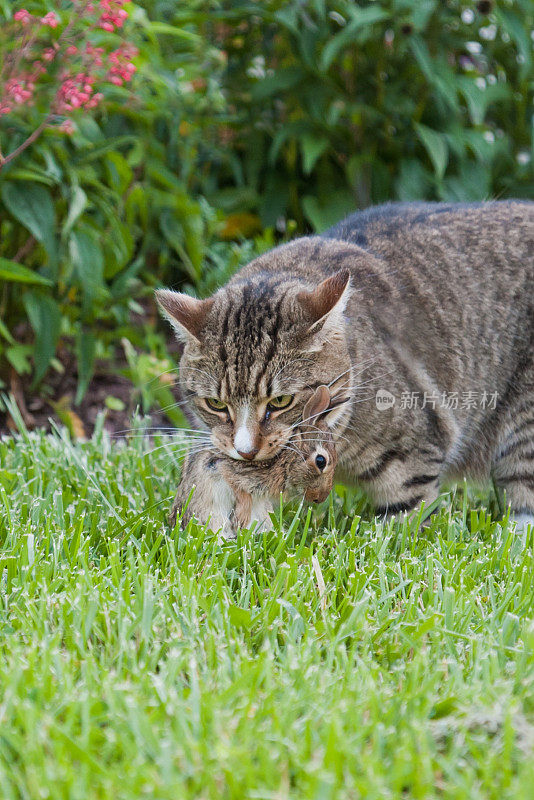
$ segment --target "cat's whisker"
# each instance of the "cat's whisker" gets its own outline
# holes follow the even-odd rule
[[[211,380],[212,378],[213,380],[213,375],[212,375],[205,370],[195,367],[189,365],[188,368],[189,371],[193,371],[203,375]]]
[[[314,424],[313,423],[306,423],[305,427],[300,432],[302,438],[304,439],[311,435],[322,439],[323,440],[326,438],[333,428],[329,426],[326,430],[324,428]]]
[[[153,455],[158,452],[162,450],[170,450],[176,453],[182,453],[189,452],[188,446],[180,447],[176,445],[164,444],[166,445],[161,445],[150,449],[146,451],[145,455]]]
[[[308,423],[308,421],[316,419],[322,415],[328,413],[328,409],[324,409],[314,414],[297,421],[290,426],[289,427],[290,430],[300,427],[304,424]]]
[[[307,446],[315,444],[315,445],[320,446],[327,449],[340,440],[343,439],[350,443],[350,440],[342,435],[332,432],[332,437],[329,443],[326,443],[323,438],[312,439],[308,439],[303,442]]]
[[[304,461],[306,460],[302,452],[295,448],[291,447],[287,445],[282,445],[281,444],[280,449],[287,450],[293,452],[297,455]]]
[[[351,399],[347,401],[346,406],[349,408],[355,405],[376,400],[376,395],[375,394],[363,397]]]
[[[160,435],[169,437],[182,435],[185,436],[210,436],[210,432],[191,429],[186,429],[173,427],[163,428],[154,427],[143,431],[137,431],[134,429],[123,431],[116,431],[110,434],[110,437],[115,439],[146,438],[160,434]]]
[[[163,376],[172,373],[176,373],[177,376],[179,372],[179,371],[177,367],[173,367],[168,369],[161,372],[146,382],[145,386],[149,386],[154,382],[158,380]]]
[[[169,410],[175,409],[176,408],[180,408],[189,404],[189,400],[180,400],[167,405],[167,406],[160,407],[159,410],[164,413]]]
[[[351,365],[348,369],[341,373],[337,376],[327,385],[329,388],[348,373],[351,373],[351,377],[354,377],[360,374],[371,366],[377,361],[377,357],[371,357],[366,359],[358,364]],[[354,372],[354,370],[359,367],[361,367],[358,372]]]
[[[344,389],[347,391],[351,391],[380,379],[387,376],[391,374],[396,370],[392,369],[378,375],[375,375],[363,381],[359,381],[353,384],[352,386],[348,385],[348,381],[343,384],[339,387],[336,387],[336,390]],[[351,377],[353,379],[366,370],[362,370]]]

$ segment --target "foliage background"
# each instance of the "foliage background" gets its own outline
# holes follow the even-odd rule
[[[216,289],[237,266],[278,241],[298,233],[321,230],[355,208],[388,200],[436,199],[465,201],[515,196],[534,197],[532,100],[534,4],[529,0],[446,0],[383,0],[356,3],[343,0],[266,0],[260,3],[213,0],[146,0],[128,4],[129,17],[122,36],[139,49],[132,88],[106,86],[104,103],[93,112],[72,117],[77,129],[71,137],[51,127],[0,175],[0,381],[22,377],[26,394],[37,392],[54,402],[54,375],[65,369],[63,352],[75,354],[78,385],[73,401],[80,404],[95,372],[114,370],[122,359],[123,373],[141,386],[144,409],[170,399],[157,379],[147,392],[147,381],[170,363],[150,298],[153,287],[162,283],[203,294]],[[5,156],[30,134],[46,113],[44,94],[42,102],[0,119],[0,147]],[[13,46],[6,35],[13,12],[23,7],[37,14],[55,10],[67,21],[70,4],[67,0],[0,1],[4,48]],[[145,363],[135,356],[144,350]]]

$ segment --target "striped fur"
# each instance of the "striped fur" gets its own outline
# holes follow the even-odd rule
[[[534,202],[506,201],[472,205],[416,204],[382,206],[355,214],[322,235],[299,239],[275,249],[247,265],[199,311],[190,331],[181,316],[168,312],[168,296],[162,304],[186,341],[180,372],[182,385],[203,425],[211,429],[214,446],[235,459],[235,422],[246,407],[248,430],[259,460],[273,457],[290,438],[307,399],[319,383],[330,385],[333,399],[346,400],[332,412],[330,423],[337,437],[339,479],[362,484],[382,512],[407,510],[435,499],[443,482],[465,476],[479,480],[493,476],[518,514],[534,515]],[[464,398],[469,391],[478,397],[477,407],[442,407],[443,395]],[[278,395],[295,395],[289,409],[265,416],[268,400]],[[217,397],[229,405],[227,415],[206,411],[203,397]],[[377,409],[375,398],[381,388],[391,393],[397,402],[385,411]],[[440,399],[412,409],[402,399],[414,394]],[[488,407],[488,398],[496,394],[495,408]]]

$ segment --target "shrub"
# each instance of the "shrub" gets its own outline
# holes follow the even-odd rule
[[[0,148],[6,157],[47,119],[48,124],[31,146],[1,169],[0,221],[0,380],[10,367],[21,373],[33,369],[34,387],[44,378],[60,338],[78,352],[79,401],[90,378],[96,355],[109,357],[122,337],[136,339],[129,319],[138,299],[160,282],[211,292],[235,266],[282,235],[322,229],[356,207],[391,199],[467,200],[512,196],[533,196],[531,99],[534,11],[530,0],[489,2],[393,0],[354,3],[347,0],[266,0],[256,3],[234,0],[142,0],[136,4],[105,0],[92,4],[101,24],[103,13],[129,12],[112,31],[81,21],[84,46],[103,47],[105,57],[128,44],[135,48],[133,80],[118,86],[108,63],[96,82],[83,112],[56,104],[62,59],[54,57],[34,96],[34,105],[21,104],[0,116]],[[82,0],[20,0],[1,3],[3,47],[10,57],[17,45],[13,30],[23,8],[39,19],[57,15],[58,27],[43,26],[34,46],[48,51],[67,28],[73,9],[87,6]],[[250,246],[224,243],[256,238],[261,233],[261,241]],[[1,112],[8,82],[4,66]]]
[[[214,211],[191,195],[185,180],[167,156],[175,141],[160,134],[169,118],[176,119],[179,100],[176,78],[166,75],[159,48],[161,33],[185,42],[186,50],[197,47],[200,38],[149,20],[141,7],[116,2],[56,2],[52,13],[48,2],[38,0],[3,11],[10,19],[3,29],[3,48],[7,53],[0,95],[1,197],[0,276],[2,280],[0,338],[0,379],[11,368],[19,374],[33,372],[33,386],[39,384],[53,360],[60,337],[77,351],[79,379],[78,402],[88,385],[97,355],[108,358],[123,334],[130,336],[129,317],[145,287],[163,280],[198,282],[206,247],[217,221]],[[97,64],[78,63],[87,53],[96,54]],[[11,158],[36,135],[41,134],[16,158]]]
[[[300,229],[323,229],[352,209],[388,200],[434,199],[464,201],[511,196],[534,196],[532,106],[531,102],[534,8],[530,0],[476,3],[457,0],[380,0],[355,3],[350,0],[315,2],[268,0],[262,3],[233,2],[197,3],[189,17],[225,55],[226,65],[220,77],[230,114],[219,126],[219,139],[229,145],[227,158],[215,163],[217,191],[207,194],[213,204],[259,214],[265,227],[294,218]],[[184,11],[175,11],[169,18],[184,25]],[[171,3],[154,4],[161,14],[173,7]]]

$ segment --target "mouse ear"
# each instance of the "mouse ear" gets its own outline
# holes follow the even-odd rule
[[[304,407],[303,414],[303,423],[308,422],[313,425],[317,420],[318,416],[324,412],[329,408],[331,396],[327,385],[320,385],[316,390],[314,394],[307,402]]]

